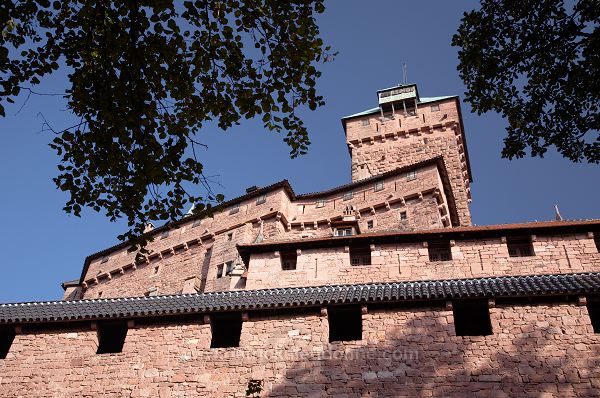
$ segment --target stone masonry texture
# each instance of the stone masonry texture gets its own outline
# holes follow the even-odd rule
[[[87,257],[80,279],[63,283],[65,300],[84,300],[79,302],[3,304],[14,313],[31,307],[42,316],[0,318],[0,355],[7,346],[6,358],[0,358],[0,397],[153,397],[164,398],[201,397],[244,397],[251,380],[263,386],[259,397],[600,397],[600,295],[589,279],[600,271],[600,220],[564,221],[472,227],[470,209],[472,176],[458,97],[423,98],[414,114],[397,105],[394,114],[373,109],[341,120],[351,161],[351,182],[323,192],[296,194],[286,180],[254,190],[224,203],[215,213],[190,216],[149,231],[148,254],[141,260],[123,243]],[[520,295],[489,290],[488,296],[473,288],[477,295],[414,296],[411,300],[366,300],[364,290],[379,292],[377,282],[402,282],[402,289],[415,289],[418,281],[437,290],[441,280],[453,280],[448,291],[457,292],[469,281],[454,281],[473,277],[481,287],[493,276],[532,281],[531,275],[558,275],[554,284],[565,284],[566,274],[576,274],[577,286],[567,291],[532,287]],[[457,336],[461,307],[471,301],[489,315],[492,334]],[[97,354],[101,333],[112,321],[128,325],[124,345],[114,353]],[[164,305],[167,300],[191,300],[233,296],[242,304],[228,307],[223,305],[183,310]],[[333,315],[346,309],[357,318],[360,339],[330,342],[330,322],[341,331],[358,326],[349,320],[338,326]],[[273,292],[285,293],[290,305],[256,307],[253,302]],[[317,285],[315,296],[334,291],[347,298],[308,304],[302,293]],[[240,337],[227,348],[211,348],[212,339],[233,332],[242,319]],[[130,302],[153,303],[155,312],[121,310]],[[64,313],[67,304],[77,316],[59,318],[47,306]],[[474,312],[465,314],[469,328],[479,323]],[[109,313],[95,312],[103,303],[118,310]],[[219,322],[227,312],[231,318],[223,329]],[[358,292],[352,299],[341,283]]]

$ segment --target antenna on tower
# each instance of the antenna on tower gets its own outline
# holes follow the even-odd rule
[[[406,63],[403,63],[403,67],[402,65],[403,71],[403,84],[406,85],[407,83],[407,67]]]

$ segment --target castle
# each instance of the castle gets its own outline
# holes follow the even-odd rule
[[[351,160],[352,182],[323,192],[296,194],[286,179],[266,187],[249,187],[244,195],[226,202],[213,213],[193,214],[149,231],[149,254],[140,262],[125,242],[86,257],[80,278],[63,284],[63,301],[0,304],[0,397],[245,397],[530,396],[588,397],[600,395],[600,220],[543,222],[473,226],[469,209],[472,179],[459,99],[455,96],[423,98],[413,83],[377,91],[377,107],[341,119]]]

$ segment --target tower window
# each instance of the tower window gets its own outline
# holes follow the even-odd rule
[[[296,251],[286,251],[280,253],[281,265],[282,270],[295,270],[297,265],[297,255]]]
[[[371,265],[371,251],[369,246],[350,246],[350,262],[352,266]]]
[[[325,201],[323,200],[318,200],[315,205],[316,208],[320,208],[325,207]]]
[[[11,347],[14,340],[16,334],[14,328],[0,328],[0,359],[5,359]]]
[[[241,313],[238,312],[234,313],[219,313],[210,315],[211,331],[212,336],[210,348],[220,348],[237,347],[239,346],[242,324],[242,318]]]
[[[368,222],[367,220],[367,229],[373,229],[374,225],[374,221],[373,220],[369,220]]]
[[[451,250],[449,241],[436,241],[432,242],[428,242],[428,247],[429,261],[434,262],[444,261],[448,261],[452,260]]]
[[[348,192],[343,195],[343,201],[351,200],[353,197],[354,196],[354,192]]]
[[[439,104],[435,104],[437,105],[431,105],[431,112],[436,112],[440,111],[440,109]]]
[[[492,330],[488,306],[487,300],[471,300],[467,301],[453,301],[453,313],[455,332],[457,336],[483,336],[492,334]]]
[[[416,179],[417,177],[417,171],[415,170],[413,170],[406,173],[406,177],[407,181],[411,181]]]
[[[240,207],[241,206],[237,205],[236,206],[230,209],[229,214],[230,215],[232,215],[238,213],[240,211]]]
[[[368,119],[363,119],[361,122],[362,126],[369,126],[370,124],[370,120]]]
[[[407,213],[406,211],[402,211],[401,213],[400,211],[400,220],[407,220]]]
[[[507,246],[510,257],[522,257],[533,256],[535,255],[532,243],[530,237],[507,237]]]
[[[227,241],[232,241],[233,237],[233,232],[229,233],[227,235]]]
[[[216,278],[222,278],[223,274],[224,266],[224,264],[221,264],[217,266],[217,271]]]
[[[342,341],[362,340],[362,318],[361,307],[357,305],[351,306],[334,306],[328,307],[329,342]]]
[[[380,182],[376,182],[374,186],[374,192],[382,191],[384,188],[384,182],[382,181],[378,181]]]
[[[105,322],[99,322],[97,331],[98,339],[98,345],[97,354],[112,353],[117,353],[122,352],[128,329],[126,321],[107,321]]]
[[[586,304],[588,312],[593,329],[594,333],[599,334],[600,332],[600,299],[595,297],[587,297],[587,304]]]
[[[256,205],[260,205],[261,204],[266,203],[266,195],[262,195],[258,197],[256,201]]]

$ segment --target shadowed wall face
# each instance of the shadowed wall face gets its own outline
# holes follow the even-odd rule
[[[600,335],[594,334],[586,306],[556,304],[498,305],[489,309],[493,334],[485,336],[456,336],[452,311],[437,307],[390,309],[371,309],[362,316],[362,340],[329,343],[328,317],[313,313],[260,316],[250,314],[250,320],[242,323],[239,348],[211,348],[211,328],[210,324],[190,323],[148,325],[129,329],[121,353],[97,355],[97,334],[91,330],[71,330],[17,334],[6,359],[0,360],[0,397],[28,396],[45,397],[70,396],[187,397],[206,395],[213,397],[244,397],[249,380],[263,380],[263,397],[335,396],[341,394],[355,397],[370,393],[379,396],[490,396],[494,394],[535,397],[556,396],[586,397],[595,394],[599,377]]]

